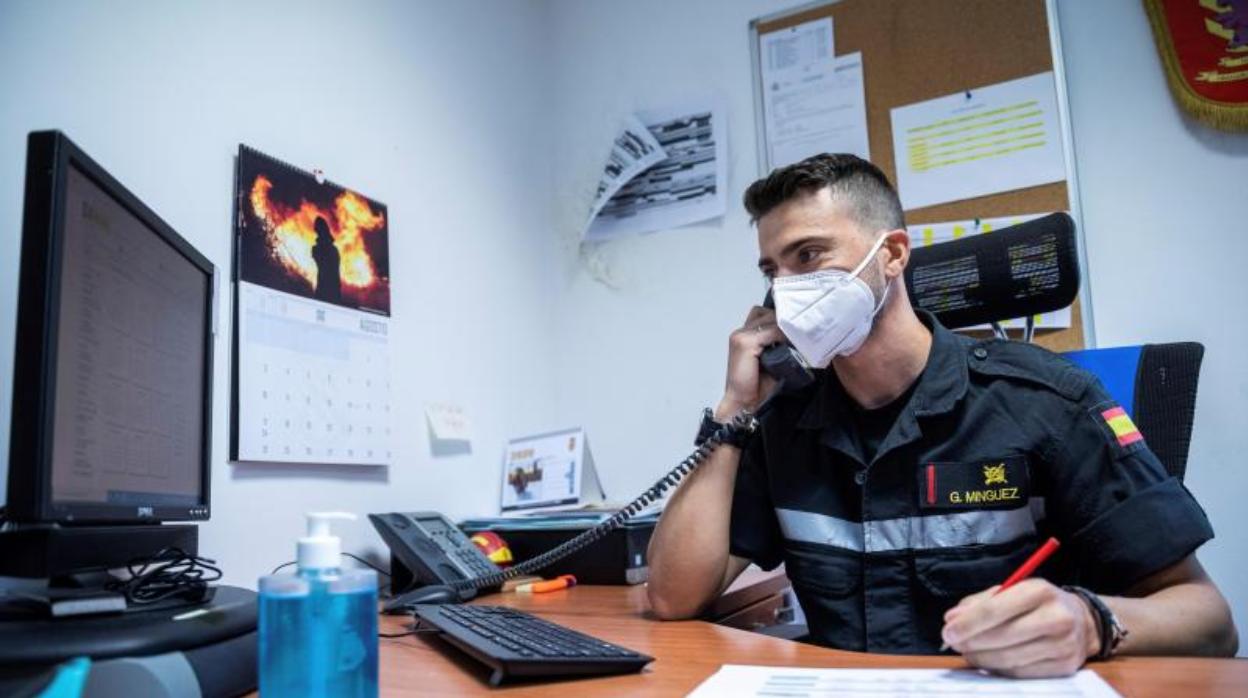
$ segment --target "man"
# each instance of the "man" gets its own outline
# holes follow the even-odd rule
[[[1071,674],[1089,660],[1119,653],[1233,655],[1238,641],[1227,604],[1193,554],[1213,534],[1204,513],[1180,483],[1169,476],[1093,376],[1041,348],[1014,342],[978,341],[949,332],[928,313],[911,308],[902,277],[911,249],[897,195],[878,167],[850,155],[819,155],[779,170],[748,187],[744,204],[758,226],[761,271],[772,282],[776,311],[755,306],[730,338],[726,391],[701,433],[759,406],[774,386],[757,363],[764,347],[788,340],[819,373],[814,385],[776,397],[758,432],[719,447],[671,498],[651,542],[649,600],[660,619],[691,618],[753,561],[768,570],[784,562],[816,642],[844,649],[888,653],[936,653],[946,644],[974,665],[1018,678]],[[997,586],[1051,534],[1062,548],[1035,576],[995,595]]]

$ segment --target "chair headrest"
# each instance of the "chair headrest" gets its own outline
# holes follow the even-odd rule
[[[1079,287],[1079,268],[1073,219],[1065,213],[1054,213],[1031,221],[992,232],[964,237],[958,240],[914,249],[904,275],[912,306],[930,311],[947,327],[958,328],[1049,312],[1069,306],[1074,300]]]

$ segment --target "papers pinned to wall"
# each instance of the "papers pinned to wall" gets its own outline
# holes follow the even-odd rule
[[[903,208],[907,210],[1061,181],[1066,177],[1053,72],[1043,73],[891,109],[891,119],[898,190]]]
[[[601,241],[627,235],[659,231],[722,216],[726,210],[727,158],[725,111],[719,104],[706,103],[640,113],[629,119],[613,143],[582,239],[589,241]],[[654,150],[656,144],[661,157]]]
[[[767,164],[772,168],[781,167],[820,153],[851,153],[865,159],[870,158],[866,114],[862,54],[858,52],[837,57],[834,51],[832,18],[825,17],[759,36],[763,118]]]
[[[628,115],[623,128],[617,136],[600,180],[589,218],[591,224],[602,209],[615,194],[629,182],[646,170],[667,158],[667,154],[660,143],[636,115]]]
[[[914,225],[907,227],[913,248],[924,247],[960,239],[968,235],[988,234],[998,230],[1039,218],[1047,214],[1020,214],[1022,215]],[[1034,319],[1036,329],[1063,329],[1071,327],[1071,309],[1067,307],[1059,310],[1037,315]],[[1025,318],[1015,318],[998,323],[1008,329],[1022,329],[1025,325]],[[960,329],[967,331],[992,330],[988,324]]]

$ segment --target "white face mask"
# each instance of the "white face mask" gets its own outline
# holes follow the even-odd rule
[[[887,297],[888,285],[877,303],[871,288],[858,276],[875,257],[886,236],[880,235],[860,264],[851,272],[835,269],[823,270],[801,275],[776,278],[773,282],[773,297],[779,328],[811,367],[826,368],[835,356],[847,356],[858,350],[869,335],[874,317]]]

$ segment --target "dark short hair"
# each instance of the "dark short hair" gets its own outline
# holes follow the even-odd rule
[[[870,162],[851,154],[833,154],[823,153],[772,171],[769,175],[756,181],[747,188],[744,195],[744,205],[754,223],[783,203],[802,195],[812,194],[826,187],[831,189],[834,196],[842,198],[849,207],[850,216],[867,234],[879,230],[904,228],[904,215],[896,191],[881,170]]]

